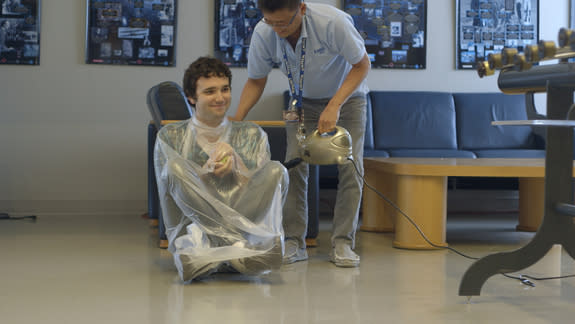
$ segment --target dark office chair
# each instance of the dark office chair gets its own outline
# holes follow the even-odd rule
[[[176,82],[166,81],[160,83],[148,90],[147,97],[147,102],[149,110],[153,118],[154,123],[157,129],[161,128],[161,120],[182,120],[190,118],[192,113],[192,109],[188,102],[183,90]]]
[[[167,240],[160,207],[153,160],[154,147],[157,133],[162,126],[162,121],[167,120],[184,120],[191,117],[192,110],[182,89],[176,82],[166,81],[158,84],[149,89],[147,96],[147,105],[153,119],[148,126],[148,218],[159,225],[160,247],[167,247]]]

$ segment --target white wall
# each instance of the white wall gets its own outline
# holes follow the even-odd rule
[[[146,133],[149,116],[145,99],[146,91],[156,83],[166,80],[180,81],[187,64],[199,56],[213,53],[214,0],[180,0],[177,40],[177,66],[168,68],[158,67],[84,65],[85,1],[73,0],[44,1],[42,7],[41,62],[40,66],[0,66],[0,210],[16,214],[85,213],[142,213],[146,211],[147,188]],[[372,70],[369,79],[370,89],[381,90],[498,91],[495,77],[479,79],[474,71],[454,70],[454,48],[455,2],[451,0],[428,0],[427,70]],[[274,120],[280,118],[281,94],[287,86],[286,79],[277,71],[273,71],[268,82],[268,86],[260,103],[250,113],[248,119]],[[568,26],[568,0],[545,0],[540,9],[541,38],[555,40],[559,27]],[[247,74],[245,69],[234,67],[232,115]],[[341,6],[341,1],[315,1]]]

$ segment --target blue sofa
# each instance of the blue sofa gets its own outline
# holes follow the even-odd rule
[[[508,95],[500,93],[460,93],[405,91],[370,91],[369,96],[367,126],[364,156],[378,156],[405,157],[507,158],[532,158],[545,156],[544,143],[543,139],[534,133],[530,126],[492,126],[491,121],[512,120],[526,120],[525,97],[521,95]]]
[[[419,157],[442,158],[543,158],[545,154],[544,139],[535,133],[530,126],[492,126],[491,121],[512,120],[527,120],[525,96],[521,95],[508,95],[501,93],[462,93],[411,91],[371,91],[368,96],[367,117],[364,151],[364,157]],[[328,183],[337,176],[337,168],[333,166],[321,166],[319,173],[319,183]],[[289,92],[285,91],[284,96],[285,104],[289,103]],[[273,139],[270,145],[274,146]]]

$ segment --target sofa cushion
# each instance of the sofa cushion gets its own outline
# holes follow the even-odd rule
[[[436,158],[475,158],[476,156],[473,152],[469,151],[461,150],[437,149],[392,149],[388,150],[390,157],[403,157]]]
[[[479,158],[545,158],[545,150],[531,149],[498,149],[494,150],[477,150],[473,151],[477,156]]]
[[[526,120],[525,96],[521,95],[509,95],[501,93],[453,93],[456,111],[459,149],[475,151],[481,149],[523,149],[536,148],[535,139],[530,126],[492,126],[491,121],[518,120]]]
[[[374,131],[374,148],[386,150],[398,148],[415,149],[457,149],[456,141],[455,110],[452,95],[448,93],[435,92],[370,91],[373,119]]]

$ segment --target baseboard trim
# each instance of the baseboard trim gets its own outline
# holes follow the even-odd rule
[[[16,216],[20,216],[33,214],[38,216],[63,215],[93,216],[96,215],[126,215],[128,214],[141,215],[147,211],[147,200],[0,200],[0,212],[4,212]]]

